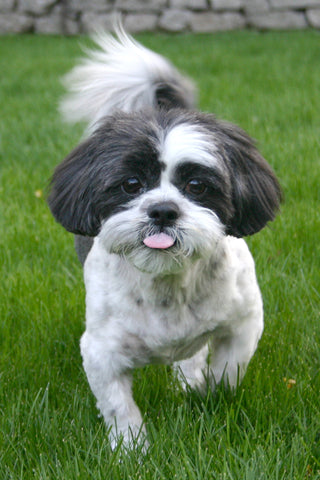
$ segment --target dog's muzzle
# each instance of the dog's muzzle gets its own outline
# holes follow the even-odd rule
[[[160,232],[146,237],[143,241],[146,246],[150,248],[159,249],[165,249],[169,248],[174,245],[175,239],[163,231],[163,228],[173,226],[180,215],[180,210],[178,206],[175,202],[167,201],[150,205],[147,210],[147,214],[152,221],[153,225],[157,226],[160,230]]]

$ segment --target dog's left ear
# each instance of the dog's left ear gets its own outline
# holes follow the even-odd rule
[[[282,197],[281,188],[275,175],[270,166],[258,151],[253,140],[242,130],[236,126],[222,121],[219,125],[221,129],[219,133],[221,137],[223,156],[230,175],[232,188],[232,199],[234,210],[234,214],[228,223],[226,233],[237,237],[241,237],[254,234],[262,229],[268,222],[273,220],[278,210]]]

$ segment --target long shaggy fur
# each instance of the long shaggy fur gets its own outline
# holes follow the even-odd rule
[[[105,33],[97,37],[98,50],[89,52],[89,56],[66,77],[69,93],[61,105],[65,116],[72,121],[87,121],[87,136],[54,171],[48,203],[54,216],[68,231],[76,234],[76,248],[84,269],[86,292],[86,330],[81,339],[81,350],[84,368],[99,408],[110,431],[110,438],[113,448],[122,435],[125,445],[131,445],[133,439],[145,440],[146,431],[139,409],[132,398],[132,369],[151,363],[173,364],[182,383],[203,391],[209,383],[213,390],[220,381],[234,388],[241,381],[263,331],[263,306],[252,257],[242,237],[256,233],[275,217],[281,198],[281,190],[273,171],[257,149],[253,140],[237,126],[217,120],[214,116],[191,110],[195,105],[195,88],[168,61],[137,43],[120,29],[117,39]]]

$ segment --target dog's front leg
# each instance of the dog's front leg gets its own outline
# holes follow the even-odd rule
[[[81,340],[81,350],[84,368],[91,388],[97,400],[97,405],[101,412],[108,427],[112,427],[109,435],[112,448],[116,446],[119,439],[123,437],[124,446],[132,446],[133,440],[143,440],[145,432],[140,412],[132,397],[132,377],[130,371],[130,360],[121,352],[114,348],[114,341],[110,338],[107,339],[94,333],[85,332]]]

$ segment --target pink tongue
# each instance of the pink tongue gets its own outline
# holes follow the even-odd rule
[[[147,247],[155,249],[165,249],[171,247],[174,243],[174,239],[170,236],[164,233],[160,233],[150,236],[146,237],[143,242]]]

